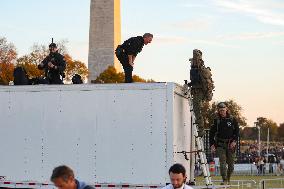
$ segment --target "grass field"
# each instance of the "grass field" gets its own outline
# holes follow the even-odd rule
[[[261,180],[266,179],[270,179],[265,181],[265,188],[270,189],[278,188],[282,188],[284,189],[284,177],[282,176],[245,176],[235,175],[237,176],[232,176],[231,181],[232,188],[231,186],[230,188],[250,189],[256,189],[261,188],[260,185]],[[214,182],[215,180],[214,185],[219,185],[221,180],[221,177],[219,176],[213,176],[212,179]],[[197,177],[196,180],[197,185],[204,185],[204,178],[200,176],[201,177]]]

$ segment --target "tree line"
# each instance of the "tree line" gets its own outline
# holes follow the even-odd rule
[[[277,125],[277,123],[270,119],[265,117],[259,116],[253,126],[248,126],[246,118],[243,115],[242,111],[242,107],[239,105],[233,100],[227,100],[229,101],[225,101],[228,106],[231,115],[236,118],[239,124],[240,128],[240,136],[241,140],[257,140],[258,138],[258,129],[260,129],[260,138],[262,141],[266,141],[268,133],[268,128],[269,130],[270,141],[284,141],[284,123]],[[206,102],[208,103],[203,104],[202,111],[205,123],[205,127],[210,128],[210,126],[214,124],[213,123],[214,118],[216,118],[217,114],[217,106],[218,102],[214,102],[212,103]]]
[[[25,55],[18,57],[18,53],[14,44],[7,41],[6,37],[0,37],[0,84],[7,85],[9,81],[13,81],[13,72],[15,67],[20,66],[26,70],[27,74],[30,78],[34,78],[44,76],[44,71],[37,68],[38,64],[49,54],[48,46],[35,44],[31,47],[31,52]],[[65,80],[66,82],[70,82],[74,74],[79,74],[84,79],[86,79],[88,75],[88,70],[85,64],[78,60],[73,60],[71,56],[67,52],[65,44],[65,41],[58,42],[59,52],[64,55],[66,61]]]

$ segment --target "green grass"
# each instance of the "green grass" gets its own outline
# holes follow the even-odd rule
[[[259,184],[262,179],[283,179],[282,182],[278,180],[279,181],[266,181],[266,185],[265,185],[267,189],[272,188],[284,188],[284,181],[283,176],[247,176],[233,175],[231,179],[231,183],[233,186],[229,188],[236,189],[234,188],[247,189],[255,189],[259,188]],[[196,178],[197,185],[205,185],[204,178],[200,176]],[[219,176],[213,176],[212,178],[213,182],[215,180],[221,180],[221,177]],[[218,185],[221,183],[219,182],[214,182],[214,185]],[[237,186],[238,184],[236,181],[240,181],[239,182],[239,187]],[[242,183],[243,181],[243,185]]]

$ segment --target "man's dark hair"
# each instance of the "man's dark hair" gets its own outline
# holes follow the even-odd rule
[[[169,174],[172,173],[178,174],[182,173],[183,176],[185,176],[186,172],[185,167],[181,164],[177,163],[177,164],[172,165],[169,170]]]
[[[154,38],[153,37],[153,34],[149,33],[145,33],[143,36],[143,38],[150,37]]]
[[[65,165],[60,165],[62,166],[59,166],[53,169],[52,175],[50,179],[52,181],[53,181],[58,178],[62,178],[65,182],[66,181],[71,177],[74,178],[74,173],[72,169]]]

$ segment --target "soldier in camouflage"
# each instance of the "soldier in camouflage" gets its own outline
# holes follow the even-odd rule
[[[193,58],[189,59],[191,63],[190,77],[191,83],[190,81],[189,85],[191,89],[193,108],[196,120],[196,124],[198,125],[198,132],[199,136],[203,136],[204,134],[204,120],[201,113],[201,109],[202,107],[204,102],[212,100],[214,85],[213,83],[211,71],[209,67],[205,67],[204,62],[202,59],[202,53],[200,50],[196,49],[194,50],[193,51]]]
[[[217,106],[218,112],[217,118],[214,120],[214,124],[210,129],[209,140],[211,148],[211,152],[216,154],[219,158],[220,164],[220,172],[223,180],[222,185],[226,184],[230,184],[230,179],[234,169],[234,163],[236,156],[236,147],[239,136],[239,127],[238,123],[235,118],[231,116],[228,110],[227,106],[224,102],[220,102]]]

